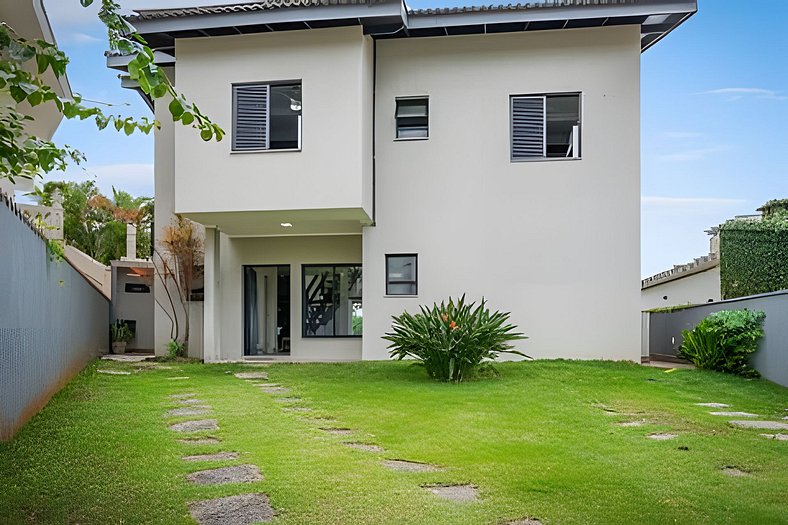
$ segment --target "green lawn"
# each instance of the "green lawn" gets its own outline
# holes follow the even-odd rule
[[[593,523],[788,523],[788,443],[762,438],[757,430],[738,430],[727,426],[727,418],[713,416],[694,402],[728,402],[732,410],[753,412],[775,420],[788,414],[788,390],[765,381],[751,381],[695,370],[664,371],[625,363],[541,361],[499,364],[500,377],[458,385],[430,382],[422,369],[407,363],[371,362],[347,364],[275,365],[265,368],[230,365],[183,364],[121,376],[97,375],[96,368],[132,369],[132,365],[101,362],[88,367],[10,442],[0,445],[0,523],[95,523],[191,523],[186,502],[255,491],[268,493],[277,512],[275,524],[403,524],[498,525],[515,518],[537,517],[546,524]],[[182,445],[166,425],[191,418],[166,419],[163,412],[175,406],[167,395],[193,391],[213,407],[220,430],[202,433],[222,438],[220,445]],[[183,454],[238,451],[242,458],[217,465],[258,464],[266,479],[253,484],[210,487],[188,485],[185,474],[215,465],[182,462]],[[336,418],[334,426],[354,429],[353,437],[328,435],[300,414],[282,411],[283,405],[256,387],[227,373],[242,370],[268,371],[271,381],[290,387],[315,413]],[[475,484],[481,493],[479,503],[450,503],[426,492],[420,485],[437,482]],[[444,472],[414,473],[388,471],[379,464],[386,457],[427,462],[445,467]],[[383,453],[362,452],[341,445],[348,440],[378,444],[386,449]],[[673,432],[680,436],[668,442],[645,438],[653,432]],[[752,475],[734,478],[720,472],[728,464]],[[646,418],[647,426],[623,428],[616,423]],[[167,380],[173,376],[190,376],[189,380]]]

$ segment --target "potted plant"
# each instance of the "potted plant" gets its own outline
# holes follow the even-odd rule
[[[134,334],[128,324],[121,320],[116,320],[111,326],[112,350],[114,354],[125,354],[126,344],[133,339]]]

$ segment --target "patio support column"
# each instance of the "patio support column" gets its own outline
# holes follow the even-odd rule
[[[207,362],[214,362],[221,359],[219,345],[217,316],[218,312],[219,288],[219,251],[218,247],[220,234],[216,228],[206,227],[205,231],[204,252],[204,296],[203,345],[203,359]]]

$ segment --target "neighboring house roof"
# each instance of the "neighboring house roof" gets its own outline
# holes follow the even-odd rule
[[[201,37],[357,25],[362,25],[365,33],[379,39],[495,33],[627,25],[641,25],[641,50],[648,49],[697,11],[697,0],[546,0],[514,4],[421,9],[411,9],[401,0],[267,0],[260,2],[245,2],[220,5],[181,8],[140,10],[128,19],[154,48],[172,54],[175,38]]]
[[[687,264],[677,265],[673,268],[642,280],[641,285],[642,290],[677,280],[686,277],[707,271],[717,267],[721,264],[717,254],[711,253],[711,254],[697,258],[693,261]]]

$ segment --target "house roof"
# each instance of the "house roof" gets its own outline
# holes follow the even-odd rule
[[[140,10],[128,19],[153,47],[170,54],[174,53],[174,39],[179,38],[206,37],[277,31],[285,31],[356,25],[363,26],[364,33],[377,39],[442,36],[564,29],[618,25],[641,25],[641,48],[644,52],[697,11],[697,0],[544,0],[513,4],[420,9],[409,9],[403,0],[266,0],[219,5],[182,8]]]

